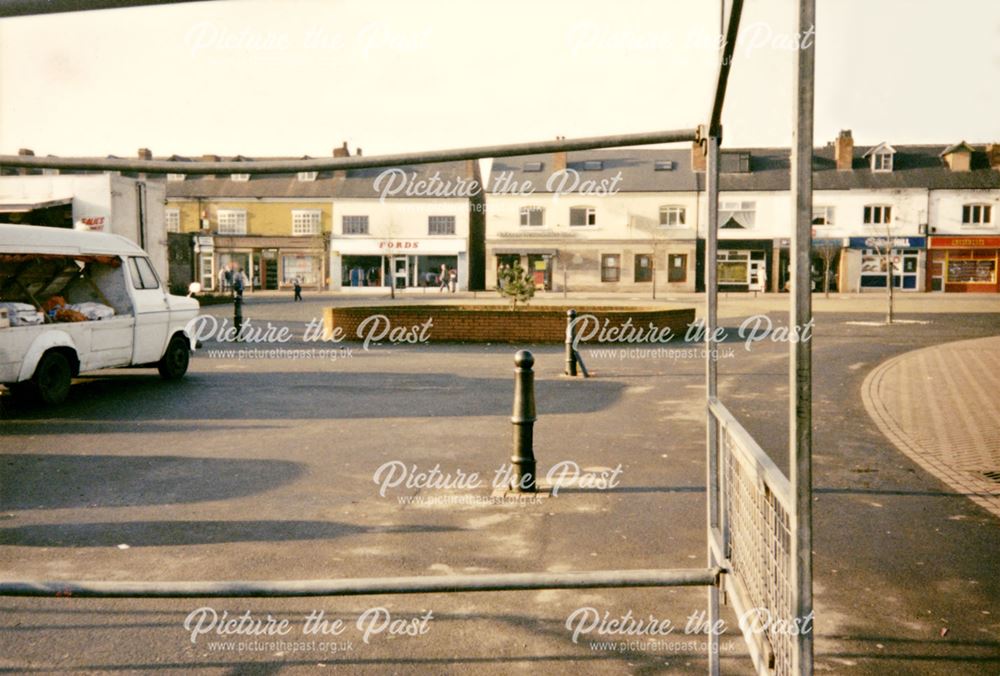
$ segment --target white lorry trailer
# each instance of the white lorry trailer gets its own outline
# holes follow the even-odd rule
[[[175,379],[184,376],[194,344],[185,327],[200,312],[197,300],[168,293],[145,252],[130,240],[116,235],[37,226],[0,224],[0,382],[16,392],[23,391],[49,404],[60,403],[68,395],[72,378],[81,373],[106,368],[134,366],[156,367],[164,378]]]

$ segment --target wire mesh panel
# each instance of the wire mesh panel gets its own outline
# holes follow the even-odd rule
[[[727,572],[725,584],[734,606],[758,672],[762,674],[793,674],[792,658],[796,640],[792,588],[791,490],[787,479],[722,404],[715,399],[710,406],[718,432],[719,503],[721,546]]]

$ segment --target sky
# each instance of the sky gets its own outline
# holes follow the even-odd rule
[[[0,19],[0,154],[31,147],[38,155],[134,157],[138,148],[147,146],[157,155],[327,156],[344,141],[367,155],[694,127],[707,119],[717,66],[719,12],[716,0],[583,0],[482,2],[381,0],[221,0],[174,5]],[[816,146],[832,140],[840,129],[852,129],[856,144],[981,142],[1000,141],[1000,2],[991,0],[817,0]],[[747,0],[725,108],[723,147],[788,145],[791,135],[794,56],[797,42],[793,4],[787,0]]]

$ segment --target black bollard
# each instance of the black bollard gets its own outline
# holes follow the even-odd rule
[[[565,375],[572,376],[577,376],[577,354],[574,347],[575,337],[575,319],[578,313],[573,309],[567,310],[567,324],[565,342],[565,358],[566,364],[565,371]]]
[[[513,427],[513,454],[511,458],[515,474],[513,492],[536,493],[536,463],[533,451],[533,426],[536,419],[535,406],[533,367],[534,359],[530,351],[522,350],[515,355],[515,385],[512,421]]]
[[[239,334],[241,330],[243,321],[242,306],[243,299],[241,294],[234,294],[234,327],[238,342],[239,338]]]

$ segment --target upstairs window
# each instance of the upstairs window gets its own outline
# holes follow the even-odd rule
[[[864,223],[871,225],[887,224],[891,223],[891,206],[885,205],[869,205],[864,207]]]
[[[669,227],[684,227],[686,223],[686,209],[682,206],[675,206],[672,205],[660,207],[659,214],[659,222],[660,226]]]
[[[224,235],[245,235],[247,232],[247,216],[245,210],[225,209],[219,209],[217,213],[218,225],[218,233]]]
[[[675,166],[673,161],[667,160],[656,160],[654,163],[654,171],[672,171]]]
[[[455,216],[428,216],[428,235],[455,235]]]
[[[322,214],[321,210],[292,210],[292,232],[293,236],[312,236],[321,234],[321,230]]]
[[[872,163],[872,170],[876,172],[891,172],[893,168],[893,154],[886,152],[882,152],[873,154]]]
[[[755,223],[755,201],[728,201],[726,202],[720,202],[718,219],[720,224],[720,228],[734,229],[737,228],[753,228]]]
[[[169,208],[164,210],[166,231],[175,233],[180,232],[180,210],[177,208]]]
[[[963,206],[962,211],[962,224],[974,226],[987,225],[992,222],[992,210],[991,205],[985,204],[968,204]]]
[[[543,166],[542,162],[538,161],[533,161],[531,162],[526,162],[523,167],[523,172],[538,172],[542,171]]]
[[[594,208],[590,207],[572,207],[570,210],[570,218],[569,225],[572,227],[596,226],[596,212]]]
[[[520,208],[520,226],[540,227],[544,225],[544,209],[540,207],[529,206]]]
[[[589,160],[583,162],[583,171],[598,171],[603,169],[603,161],[599,160]]]
[[[346,215],[342,217],[342,233],[346,235],[351,234],[368,234],[369,230],[369,217],[366,215],[356,215],[348,216]]]
[[[817,226],[829,226],[834,224],[834,208],[830,206],[821,206],[817,207],[813,207],[812,225]]]

